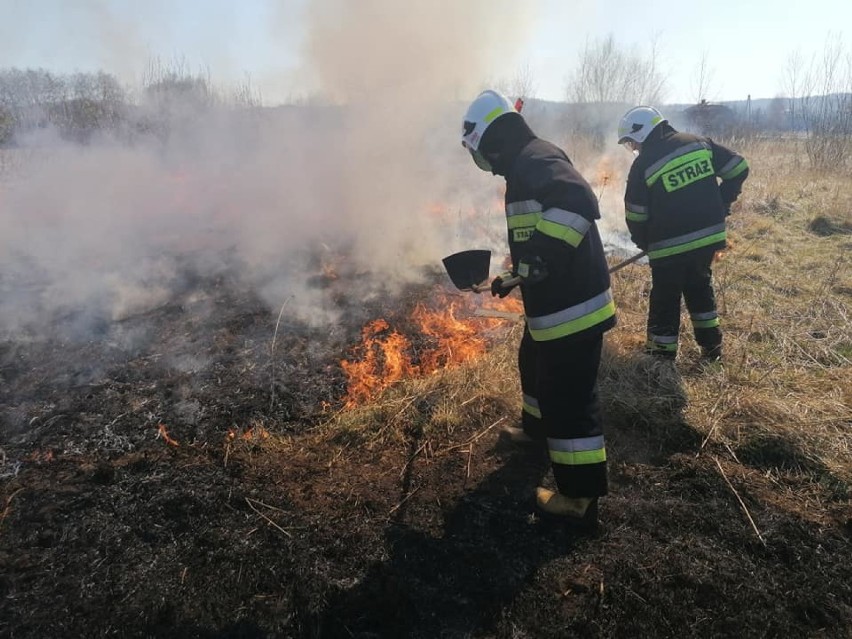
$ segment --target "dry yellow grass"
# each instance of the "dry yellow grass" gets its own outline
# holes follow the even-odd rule
[[[852,187],[847,176],[811,172],[794,147],[763,143],[742,148],[753,170],[730,221],[731,246],[715,263],[714,272],[725,337],[725,364],[718,367],[700,368],[688,318],[683,317],[680,356],[674,376],[684,400],[682,419],[702,437],[696,454],[718,449],[737,462],[763,472],[768,481],[807,479],[823,488],[828,499],[844,502],[852,479],[852,279]],[[619,304],[620,326],[608,337],[610,351],[624,357],[639,347],[644,330],[648,271],[638,267],[614,279],[614,291]],[[641,384],[612,365],[604,373],[603,383],[618,378],[618,404],[642,404]],[[638,391],[632,401],[624,398],[624,390]]]
[[[852,185],[846,175],[814,174],[792,145],[758,143],[736,146],[748,157],[753,172],[730,220],[731,247],[715,263],[714,272],[725,339],[725,364],[700,367],[688,317],[683,315],[680,358],[674,368],[652,362],[642,355],[650,278],[647,266],[630,266],[612,277],[619,312],[619,326],[608,334],[601,374],[601,393],[606,407],[611,459],[614,464],[647,460],[664,451],[718,456],[741,468],[742,478],[764,494],[785,494],[786,506],[814,513],[813,500],[831,510],[848,506],[849,486],[852,481],[852,280]],[[459,423],[487,429],[497,410],[514,420],[520,408],[515,356],[521,327],[507,325],[505,339],[474,364],[398,385],[372,405],[334,415],[320,431],[323,438],[344,441],[350,437],[367,446],[406,436],[413,428],[420,433],[439,431],[451,438]]]

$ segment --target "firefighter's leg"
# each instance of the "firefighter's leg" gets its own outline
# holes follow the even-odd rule
[[[682,284],[682,269],[680,265],[657,266],[652,265],[652,285],[649,304],[646,351],[656,356],[673,359],[677,356]]]
[[[712,281],[712,253],[708,255],[701,255],[684,269],[685,279],[683,291],[685,301],[693,326],[695,338],[702,351],[702,357],[712,361],[720,360],[722,353],[722,335],[719,318],[717,312]]]
[[[538,346],[526,327],[520,344],[518,356],[518,364],[523,398],[521,416],[521,422],[524,434],[531,439],[543,441],[545,436],[539,404],[537,384],[537,371],[538,365],[537,350]]]
[[[605,446],[597,387],[597,379],[600,362],[603,336],[597,335],[587,339],[575,340],[556,340],[539,343],[539,401],[553,473],[558,493],[540,487],[537,494],[537,506],[543,514],[560,517],[572,522],[587,524],[597,522],[597,498],[607,493],[607,472]]]

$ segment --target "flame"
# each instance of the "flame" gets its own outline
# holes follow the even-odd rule
[[[522,298],[511,295],[501,299],[496,297],[490,298],[485,298],[483,305],[486,308],[522,314],[524,313]]]
[[[391,330],[386,320],[377,319],[364,326],[362,330],[362,339],[359,350],[363,351],[363,358],[359,361],[340,361],[348,380],[346,407],[351,408],[360,404],[374,396],[392,384],[404,378],[415,374],[416,368],[405,353],[411,348],[407,338],[396,331]]]
[[[321,276],[326,280],[335,280],[339,279],[336,265],[331,263],[324,263],[321,267]]]
[[[162,438],[167,444],[175,447],[179,447],[179,443],[169,435],[166,426],[162,423],[158,423],[158,437]]]
[[[268,439],[271,435],[265,427],[259,424],[253,424],[241,433],[240,434],[236,428],[229,429],[226,438],[229,442],[239,439],[246,441],[256,441]]]
[[[425,375],[444,367],[461,364],[474,358],[485,352],[486,342],[478,333],[477,322],[456,319],[456,304],[452,304],[444,311],[431,311],[422,305],[417,305],[410,316],[418,323],[420,330],[424,335],[434,338],[437,344],[434,348],[423,352],[420,357],[420,374]]]
[[[409,317],[423,343],[418,338],[416,350],[409,338],[391,327],[385,319],[373,320],[363,327],[360,344],[353,350],[359,355],[356,359],[340,361],[347,380],[346,408],[352,408],[363,404],[394,384],[406,378],[425,376],[446,368],[460,365],[481,356],[486,350],[487,344],[481,328],[501,325],[501,320],[477,318],[464,319],[457,316],[461,303],[437,296],[439,309],[432,309],[421,303],[415,306]],[[510,297],[502,298],[476,298],[489,308],[522,313],[521,299]]]
[[[609,156],[604,156],[599,160],[592,172],[591,186],[596,187],[600,187],[601,192],[605,188],[610,180],[613,179],[616,170],[613,165],[613,161]]]
[[[725,259],[728,253],[734,249],[735,241],[728,236],[726,243],[727,245],[725,249],[721,249],[716,251],[713,257],[713,262],[721,261]]]

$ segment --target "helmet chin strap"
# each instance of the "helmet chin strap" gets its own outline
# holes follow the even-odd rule
[[[637,155],[641,149],[641,145],[635,141],[631,139],[626,139],[622,144],[622,146],[635,155]]]
[[[477,166],[482,170],[488,172],[493,172],[493,167],[483,155],[478,150],[474,150],[467,147],[470,153],[472,158]]]

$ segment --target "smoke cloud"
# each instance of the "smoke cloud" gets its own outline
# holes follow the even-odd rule
[[[363,276],[363,294],[419,278],[422,265],[439,264],[441,257],[464,246],[457,213],[490,207],[501,185],[479,174],[458,144],[460,115],[500,60],[509,68],[513,54],[527,39],[534,11],[529,4],[496,0],[418,2],[317,0],[304,4],[282,2],[277,8],[282,34],[301,33],[302,52],[297,75],[313,98],[299,105],[241,109],[214,99],[198,109],[198,92],[165,96],[135,86],[134,121],[166,123],[125,137],[102,135],[84,146],[67,143],[47,129],[17,140],[18,148],[1,151],[15,172],[6,172],[0,185],[0,329],[6,335],[61,314],[76,318],[75,326],[92,326],[156,307],[184,282],[187,265],[203,273],[234,272],[276,308],[287,295],[308,321],[333,321],[320,292],[304,284],[317,268],[309,253],[346,254],[346,268]],[[112,34],[97,41],[123,59],[117,66],[138,66],[139,34],[118,37],[124,28],[104,2],[85,3],[90,32]],[[501,217],[493,215],[493,229],[500,233]]]

